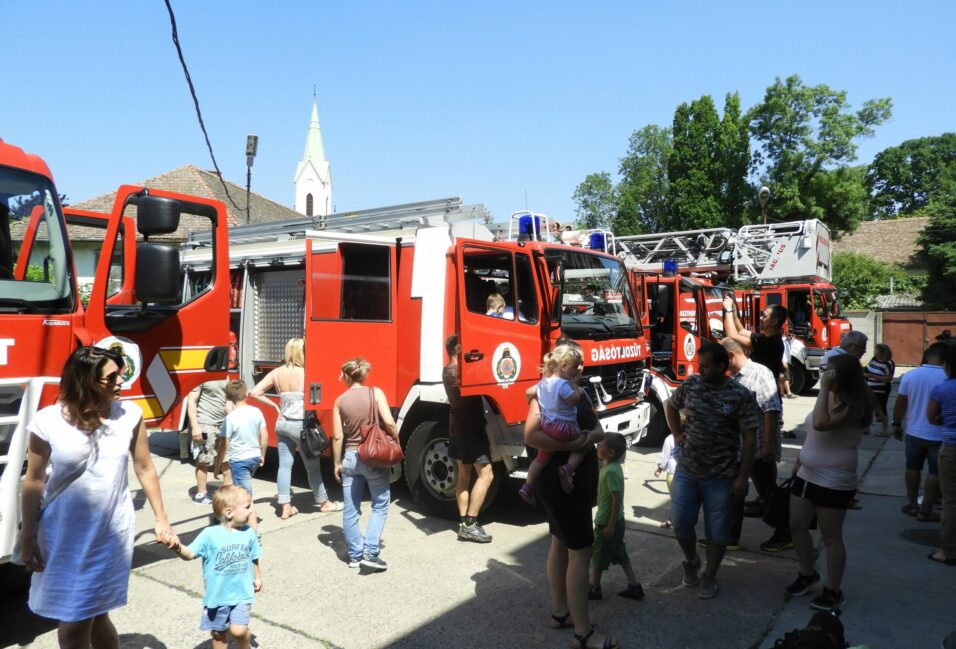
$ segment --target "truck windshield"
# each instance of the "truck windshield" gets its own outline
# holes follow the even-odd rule
[[[63,218],[53,185],[46,178],[19,170],[0,167],[0,311],[35,312],[63,312],[72,309],[73,285],[67,241]]]
[[[602,339],[641,336],[641,328],[636,312],[626,269],[620,260],[571,249],[552,249],[548,249],[549,265],[553,270],[556,265],[555,257],[560,258],[564,269],[564,290],[562,296],[562,330],[572,338]]]

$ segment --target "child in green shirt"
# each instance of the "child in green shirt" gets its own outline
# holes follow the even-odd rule
[[[624,481],[622,462],[626,453],[627,444],[623,435],[609,432],[596,448],[597,456],[603,463],[599,479],[591,573],[589,589],[589,600],[600,600],[602,596],[601,581],[603,573],[612,563],[622,566],[628,581],[628,587],[617,595],[632,599],[643,599],[644,592],[632,568],[624,541],[625,524],[623,503]]]

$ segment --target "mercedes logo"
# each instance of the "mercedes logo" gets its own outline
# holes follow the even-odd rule
[[[625,371],[622,370],[617,373],[616,378],[616,388],[618,393],[622,394],[626,391],[627,383],[627,376]]]

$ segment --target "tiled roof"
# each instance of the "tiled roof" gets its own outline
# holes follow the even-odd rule
[[[915,217],[863,222],[852,234],[848,234],[833,242],[834,253],[849,252],[864,254],[881,261],[899,264],[908,268],[915,268],[923,265],[919,255],[921,249],[917,241],[918,236],[927,226],[929,217]]]
[[[193,165],[187,165],[136,184],[141,186],[222,201],[226,204],[228,224],[235,225],[246,223],[246,189],[227,180],[223,180],[235,205],[229,200],[223,187],[215,173],[197,168]],[[251,191],[250,196],[250,223],[262,223],[301,217],[297,212]],[[176,233],[152,238],[157,240],[184,241],[191,230],[208,230],[208,221],[201,217],[184,214],[181,219],[180,227]],[[106,213],[111,212],[116,192],[111,192],[77,203],[69,204],[74,209]],[[88,240],[98,241],[102,239],[102,231],[95,228],[69,225],[70,238],[77,241]],[[11,239],[21,240],[26,223],[11,223]],[[127,207],[127,215],[135,217],[135,206]]]
[[[874,306],[876,310],[884,311],[889,310],[905,310],[920,309],[923,307],[923,303],[919,295],[913,294],[893,294],[887,295],[877,296],[874,301]]]

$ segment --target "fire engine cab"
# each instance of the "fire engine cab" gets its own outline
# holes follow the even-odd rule
[[[647,329],[651,346],[651,418],[647,443],[658,444],[667,433],[661,405],[681,380],[697,372],[697,353],[702,339],[717,340],[723,338],[722,297],[733,291],[743,323],[751,330],[757,331],[760,311],[768,305],[783,304],[791,313],[786,328],[793,332],[791,370],[793,375],[792,390],[796,393],[810,388],[816,381],[819,365],[826,350],[851,328],[839,306],[837,291],[831,282],[829,229],[817,219],[799,222],[745,226],[739,229],[719,228],[616,237],[613,246],[630,271],[635,292],[643,297],[642,321]]]
[[[464,205],[456,198],[389,207],[327,217],[236,227],[229,232],[233,292],[231,325],[239,343],[239,375],[252,384],[281,362],[286,339],[299,335],[306,341],[306,407],[315,410],[323,426],[330,431],[332,404],[345,387],[339,381],[340,367],[347,358],[361,355],[372,363],[369,383],[383,389],[394,411],[407,459],[393,473],[394,480],[404,476],[416,500],[438,513],[454,511],[455,462],[448,456],[448,405],[442,381],[446,336],[458,331],[461,345],[461,393],[483,397],[488,433],[497,474],[488,502],[500,486],[502,474],[524,476],[523,424],[528,410],[524,391],[539,380],[542,356],[563,333],[581,344],[586,362],[582,385],[596,403],[603,427],[636,441],[645,431],[649,412],[642,400],[647,346],[623,261],[603,251],[543,240],[540,215],[515,215],[511,240],[497,242],[487,227],[474,223],[487,213],[482,205]],[[210,259],[205,238],[195,237],[182,257],[188,282],[198,290],[204,285]],[[501,312],[488,314],[488,298],[495,293],[506,302]]]
[[[95,345],[119,350],[126,360],[120,398],[138,402],[150,427],[163,426],[181,398],[208,373],[224,373],[228,352],[225,328],[227,321],[228,269],[225,263],[226,231],[225,207],[221,203],[133,186],[119,187],[111,215],[62,209],[46,162],[0,140],[0,433],[0,564],[9,560],[20,518],[19,490],[27,451],[27,427],[37,410],[56,401],[62,365],[78,345]],[[172,233],[179,227],[180,214],[188,214],[205,223],[212,233],[211,246],[216,261],[210,287],[183,301],[178,248],[148,241],[150,237]],[[101,229],[104,236],[87,305],[81,301],[67,223]],[[126,212],[136,210],[135,222]]]

